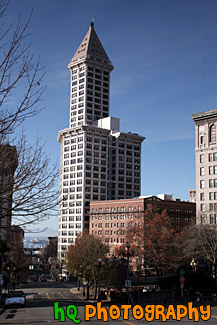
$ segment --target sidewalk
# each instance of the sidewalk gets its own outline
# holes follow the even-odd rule
[[[85,300],[92,303],[96,303],[98,301],[94,299],[93,299],[90,294],[90,298],[88,301],[86,296],[87,295],[83,296],[83,290],[81,287],[79,292],[76,286],[76,288],[75,288],[71,288],[70,291],[72,293],[76,295],[77,295],[78,299],[85,301],[83,300]],[[111,302],[110,299],[102,300],[101,298],[101,302],[104,303],[109,303]]]
[[[0,306],[0,315],[2,315],[5,310],[5,306]]]
[[[84,300],[85,298],[83,295],[83,291],[81,288],[79,292],[77,288],[72,288],[71,287],[70,292],[78,296],[78,299]]]
[[[90,298],[88,301],[86,296],[87,295],[83,296],[83,288],[80,288],[79,292],[76,286],[76,288],[75,288],[71,288],[70,291],[72,293],[76,295],[77,295],[78,299],[83,300],[85,300],[92,303],[96,302],[96,300],[94,300],[91,296],[90,294]]]

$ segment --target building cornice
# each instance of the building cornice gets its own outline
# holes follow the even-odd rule
[[[59,143],[61,141],[61,137],[65,135],[71,135],[73,133],[78,133],[80,131],[88,131],[93,130],[91,131],[101,132],[106,135],[109,135],[110,131],[110,130],[96,126],[92,125],[84,125],[80,126],[71,128],[64,129],[58,132],[58,134],[57,139]]]
[[[193,113],[192,118],[194,122],[198,122],[202,120],[204,120],[210,118],[216,118],[217,116],[217,109],[212,110],[206,111],[200,113],[194,114]]]

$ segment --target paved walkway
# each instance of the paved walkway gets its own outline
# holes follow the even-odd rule
[[[78,291],[77,287],[75,288],[71,288],[70,291],[72,294],[77,295],[78,299],[85,300],[87,300],[86,296],[83,296],[83,288],[80,288],[80,291]],[[88,301],[92,303],[96,302],[98,301],[93,299],[91,293],[90,295],[90,299]],[[110,303],[111,300],[109,295],[108,299],[104,300],[101,300],[101,302],[105,302]]]
[[[0,315],[4,312],[5,308],[4,306],[0,306]]]

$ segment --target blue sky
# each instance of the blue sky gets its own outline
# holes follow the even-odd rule
[[[67,65],[80,44],[88,29],[92,16],[95,18],[95,29],[108,55],[114,66],[114,70],[111,75],[110,114],[121,119],[121,130],[136,132],[146,137],[142,152],[142,195],[165,193],[184,200],[189,200],[188,190],[195,187],[194,137],[194,125],[191,119],[192,114],[217,107],[217,0],[211,0],[97,0],[46,0],[11,0],[7,14],[7,23],[14,23],[20,13],[21,19],[24,23],[33,7],[33,14],[29,27],[30,35],[28,41],[32,43],[32,51],[36,57],[40,55],[41,63],[46,72],[44,82],[47,86],[42,105],[45,106],[45,110],[25,124],[26,132],[31,142],[37,133],[45,140],[47,150],[51,155],[53,161],[59,159],[60,147],[56,139],[58,131],[69,126],[69,104],[70,76]],[[57,219],[49,222],[53,229],[57,229]]]

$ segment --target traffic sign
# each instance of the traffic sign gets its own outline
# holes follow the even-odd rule
[[[131,280],[125,280],[125,286],[126,288],[130,288],[131,286]]]
[[[180,277],[180,283],[183,284],[185,283],[185,278],[182,274]]]

